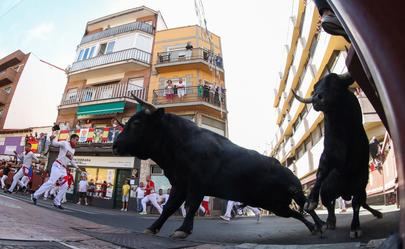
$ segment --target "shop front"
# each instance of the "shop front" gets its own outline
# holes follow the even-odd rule
[[[134,175],[135,158],[133,157],[94,156],[75,156],[75,160],[79,167],[85,170],[87,174],[87,181],[95,183],[95,191],[89,197],[89,205],[106,208],[121,208],[122,191],[122,187],[125,181],[130,181],[134,187],[136,187],[135,174]],[[72,174],[75,180],[75,184],[68,189],[67,196],[68,200],[76,202],[78,198],[78,185],[80,180],[81,174],[73,169]],[[135,208],[135,204],[130,205]]]

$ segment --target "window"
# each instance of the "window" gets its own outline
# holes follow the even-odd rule
[[[12,87],[10,86],[5,87],[3,89],[5,93],[6,91],[7,95],[8,93],[9,95],[12,89]]]
[[[83,60],[82,59],[84,50],[82,50],[84,49],[80,50],[79,57],[78,55],[77,61]]]
[[[151,174],[156,175],[163,175],[163,171],[158,165],[154,164],[155,165],[151,165]]]
[[[75,89],[69,89],[67,93],[66,92],[66,96],[65,100],[71,100],[76,99],[77,95],[77,88],[73,88]]]
[[[89,52],[89,48],[86,48],[84,52],[83,59],[82,57],[83,60],[87,59],[87,58]]]
[[[98,56],[103,55],[104,54],[106,49],[107,43],[102,43],[104,44],[100,44],[99,53],[98,51]]]
[[[89,101],[93,100],[94,90],[95,89],[87,88],[89,89],[85,89],[84,92],[83,97],[83,101]]]
[[[144,79],[143,77],[141,78],[133,78],[128,80],[128,91],[139,90],[139,89],[143,89],[144,85]]]
[[[136,48],[150,53],[152,49],[152,37],[141,34],[137,34],[135,46]],[[185,49],[185,45],[181,48],[184,49]]]
[[[114,189],[115,177],[115,169],[101,168],[91,168],[87,167],[86,166],[87,178],[89,182],[92,178],[93,179],[96,185],[96,190],[94,198],[95,197],[103,197],[108,199],[112,197],[113,189]],[[104,184],[103,186],[104,180],[107,184],[106,189]]]
[[[94,49],[95,51],[95,46],[93,46],[92,48],[91,46],[90,52],[88,58],[92,58],[93,57]]]
[[[105,54],[107,54],[112,53],[114,48],[115,42],[116,41],[111,41],[113,42],[109,42],[107,45],[106,51]]]

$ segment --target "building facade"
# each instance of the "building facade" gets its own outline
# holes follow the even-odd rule
[[[292,90],[296,91],[300,96],[309,97],[312,93],[315,83],[322,77],[330,72],[340,74],[348,71],[345,62],[347,55],[346,50],[350,45],[341,37],[329,35],[320,28],[320,17],[315,5],[312,0],[293,0],[292,15],[289,19],[289,25],[287,43],[283,48],[284,55],[276,87],[274,91],[274,104],[277,128],[276,133],[271,143],[271,150],[270,155],[275,157],[284,165],[290,168],[298,176],[306,190],[312,187],[316,177],[316,172],[323,149],[323,114],[314,110],[311,105],[302,104],[293,97]],[[376,112],[358,86],[354,83],[353,88],[361,106],[363,115],[363,124],[370,139],[374,136],[382,142],[386,131]]]
[[[126,179],[132,179],[135,186],[140,181],[145,181],[146,175],[151,175],[156,184],[156,188],[168,189],[170,185],[158,165],[149,160],[142,161],[132,157],[115,157],[112,153],[112,143],[122,129],[111,120],[115,118],[124,123],[139,110],[140,106],[130,95],[135,95],[159,107],[164,107],[166,111],[180,115],[195,122],[200,126],[209,129],[227,137],[227,113],[226,108],[224,74],[220,39],[216,34],[208,33],[199,26],[191,26],[169,29],[168,30],[160,13],[143,6],[96,19],[87,23],[83,37],[77,48],[75,60],[68,69],[68,80],[62,100],[59,104],[57,122],[62,125],[58,140],[65,140],[72,132],[80,135],[80,144],[75,153],[79,166],[84,167],[88,173],[88,180],[94,179],[99,193],[104,180],[108,186],[104,194],[97,195],[96,201],[98,206],[117,207],[121,199],[121,186]],[[179,79],[184,81],[184,96],[178,97],[181,90],[168,92],[166,82],[170,79],[174,86],[179,86]],[[55,157],[57,152],[54,148],[50,160]],[[187,42],[193,47],[186,49]]]
[[[112,143],[122,129],[111,120],[116,119],[124,123],[133,115],[140,106],[132,97],[133,94],[142,99],[147,100],[147,93],[149,88],[154,38],[157,30],[167,29],[160,13],[145,7],[138,7],[109,15],[90,21],[86,25],[83,37],[77,47],[75,60],[67,70],[68,79],[62,99],[58,108],[58,116],[56,121],[61,125],[58,140],[66,140],[73,132],[80,136],[79,145],[75,154],[78,159],[78,165],[86,169],[89,182],[92,178],[96,184],[95,205],[107,207],[117,207],[121,201],[121,188],[126,179],[134,179],[139,177],[140,161],[133,157],[115,157],[112,153]],[[57,149],[51,149],[50,161],[57,155]],[[75,188],[68,192],[74,196]]]
[[[26,54],[18,50],[0,60],[0,130],[7,129],[26,129],[30,127],[51,126],[57,116],[57,111],[55,107],[58,103],[63,92],[63,88],[66,81],[66,76],[64,70],[38,58],[30,53]]]

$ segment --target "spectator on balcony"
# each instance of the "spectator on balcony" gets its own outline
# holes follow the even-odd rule
[[[214,103],[215,105],[219,105],[220,101],[219,92],[219,86],[216,86],[215,88],[214,99]]]
[[[328,34],[340,36],[344,37],[349,43],[350,41],[343,27],[338,19],[327,1],[328,0],[314,0],[314,2],[321,16],[321,25],[325,32],[329,33]]]
[[[75,125],[76,130],[80,130],[81,128],[80,120],[78,120],[76,126]]]
[[[173,102],[174,93],[173,92],[173,84],[171,80],[167,80],[167,85],[166,85],[164,93],[168,101]]]
[[[92,128],[92,124],[90,120],[89,119],[85,121],[87,122],[80,127],[82,128]]]
[[[52,135],[55,135],[59,132],[60,128],[60,127],[55,121],[52,128]]]
[[[210,87],[205,83],[204,82],[203,91],[203,99],[208,102],[209,102]]]
[[[199,83],[197,89],[198,97],[202,97],[203,95],[203,86],[202,81],[203,80],[199,79]]]
[[[188,61],[190,58],[191,60],[193,47],[190,41],[188,43],[187,41],[186,50],[186,58]]]
[[[216,85],[214,85],[210,87],[209,96],[209,101],[210,103],[214,103],[215,99],[215,95],[216,89],[217,88]]]
[[[182,80],[183,79],[179,79],[179,81],[177,87],[177,93],[180,100],[180,101],[184,101],[183,100],[185,93],[185,85]]]

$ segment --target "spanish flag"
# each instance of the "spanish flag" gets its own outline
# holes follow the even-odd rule
[[[69,130],[61,130],[59,133],[58,141],[66,141],[68,139],[69,135]]]

